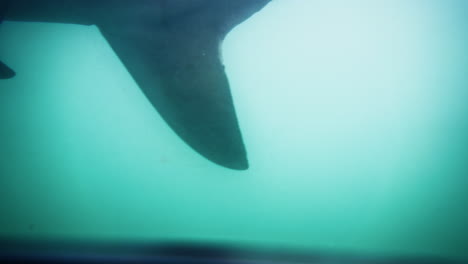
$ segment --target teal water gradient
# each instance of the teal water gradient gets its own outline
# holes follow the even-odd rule
[[[468,4],[463,0],[439,1],[339,1],[277,0],[233,31],[223,43],[223,57],[248,151],[251,168],[244,172],[228,170],[210,163],[186,146],[167,126],[151,106],[96,28],[71,25],[5,22],[0,28],[0,59],[17,71],[17,78],[0,82],[0,236],[47,238],[172,241],[183,240],[232,242],[266,246],[275,245],[306,249],[355,252],[361,254],[438,256],[468,259],[468,71]]]

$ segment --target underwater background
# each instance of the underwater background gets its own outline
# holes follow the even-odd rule
[[[4,22],[0,27],[0,58],[17,72],[16,78],[0,81],[0,237],[144,241],[201,241],[295,248],[376,255],[406,255],[468,259],[468,2],[460,0],[436,1],[277,0],[232,31],[223,42],[222,53],[250,163],[248,171],[234,171],[213,164],[188,147],[164,122],[145,97],[96,27],[41,23]]]

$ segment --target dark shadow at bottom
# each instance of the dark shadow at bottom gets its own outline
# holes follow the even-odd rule
[[[0,241],[0,263],[122,263],[195,264],[284,264],[289,263],[351,264],[392,264],[396,263],[413,264],[461,264],[466,262],[440,258],[420,257],[404,257],[362,256],[354,254],[313,251],[304,251],[273,248],[259,248],[244,246],[236,246],[220,244],[211,244],[194,242],[188,243],[133,243],[69,241],[51,241],[6,239]]]

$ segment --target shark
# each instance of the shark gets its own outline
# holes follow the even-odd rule
[[[220,54],[220,47],[225,36],[235,27],[265,7],[272,0],[86,0],[0,0],[0,21],[11,21],[73,24],[97,27],[152,105],[174,132],[194,150],[210,161],[229,169],[238,170],[245,170],[249,168],[247,153],[236,113],[229,83]],[[19,75],[0,58],[0,79],[6,80]]]

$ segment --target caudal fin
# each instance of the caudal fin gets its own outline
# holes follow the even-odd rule
[[[0,62],[0,79],[8,79],[13,77],[17,74],[14,71],[1,61]]]

